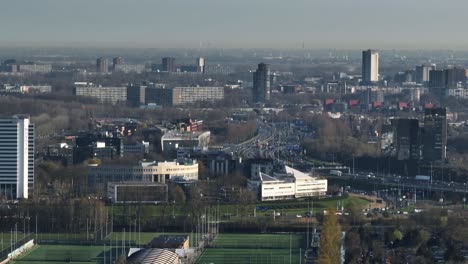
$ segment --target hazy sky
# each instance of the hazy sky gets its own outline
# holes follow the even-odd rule
[[[116,47],[198,47],[201,41],[206,46],[210,43],[212,47],[243,47],[300,48],[304,42],[306,48],[344,48],[359,49],[363,48],[456,49],[468,50],[468,36],[465,23],[468,0],[0,0],[0,46],[22,45],[27,46],[41,45],[68,46],[98,46],[109,45]]]

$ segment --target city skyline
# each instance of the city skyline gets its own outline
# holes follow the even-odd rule
[[[276,0],[271,1],[266,5],[260,1],[219,2],[211,0],[203,0],[195,2],[183,1],[153,1],[141,0],[136,3],[119,0],[94,2],[88,1],[69,1],[45,0],[40,2],[22,0],[5,3],[0,13],[0,23],[10,25],[0,29],[3,41],[0,46],[89,47],[172,47],[187,48],[191,47],[254,48],[339,48],[362,49],[366,48],[383,49],[447,49],[466,50],[468,46],[468,39],[461,34],[464,28],[459,17],[463,17],[463,11],[468,3],[460,0],[453,0],[450,5],[440,1],[406,1],[400,0],[376,3],[370,0],[346,1],[341,0],[321,1],[309,1],[299,0],[292,3]],[[441,13],[452,14],[441,17]],[[23,8],[26,2],[29,8]]]

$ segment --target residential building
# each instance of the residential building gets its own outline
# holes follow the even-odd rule
[[[0,93],[11,94],[32,94],[47,93],[51,93],[53,88],[49,85],[13,85],[5,84],[1,86],[0,87]]]
[[[362,54],[362,80],[364,84],[371,84],[379,81],[379,54],[377,51],[368,49],[370,50],[363,51]]]
[[[454,94],[460,93],[460,90],[451,92],[448,90],[455,89],[466,88],[466,83],[467,79],[465,74],[465,70],[460,68],[454,67],[456,68],[452,68],[443,70],[434,70],[430,71],[429,84],[430,91],[435,95],[439,97],[443,97],[448,96]]]
[[[146,72],[146,66],[143,64],[118,64],[114,65],[114,72],[132,73],[136,73],[139,74],[145,72]]]
[[[116,65],[120,65],[124,64],[124,60],[123,58],[119,56],[120,57],[117,57],[113,58],[113,68],[115,71]]]
[[[430,162],[435,161],[444,161],[446,158],[447,136],[447,113],[446,108],[434,108],[430,109],[425,109],[423,136],[423,157],[424,161]]]
[[[109,87],[97,86],[90,84],[84,85],[76,85],[74,88],[74,95],[79,96],[96,98],[99,102],[111,104],[126,103],[127,99],[127,87]]]
[[[176,61],[175,63],[175,58],[169,57],[166,57],[162,58],[162,71],[167,72],[176,72],[177,70]]]
[[[106,58],[101,57],[96,60],[96,72],[103,73],[108,73],[109,67],[108,61],[107,58]]]
[[[131,84],[127,86],[127,102],[129,106],[133,106],[134,107],[147,104],[146,103],[146,90],[147,86]]]
[[[204,73],[208,74],[217,75],[227,75],[231,74],[235,72],[233,68],[231,66],[218,64],[213,65],[205,64],[204,69]]]
[[[48,73],[52,71],[52,65],[48,64],[33,64],[28,63],[24,64],[17,64],[17,70],[18,72],[29,73]]]
[[[417,66],[415,71],[416,73],[415,79],[416,83],[420,84],[424,84],[429,82],[430,76],[430,71],[436,70],[436,65],[434,64],[422,64],[424,65]]]
[[[163,87],[155,86],[149,86],[151,87],[146,87],[145,92],[145,104],[154,104],[158,105],[169,106],[173,104],[173,93],[172,89]]]
[[[200,57],[196,59],[197,72],[199,72],[203,73],[205,70],[205,59],[202,57]]]
[[[384,101],[384,92],[383,90],[376,87],[372,87],[371,89],[370,87],[361,93],[361,98],[360,102],[364,108],[369,109],[377,105],[382,105]]]
[[[208,101],[212,102],[222,100],[224,99],[224,87],[174,87],[172,90],[172,105],[180,105],[191,104],[199,102]]]
[[[270,100],[271,87],[270,86],[270,67],[268,64],[260,63],[258,66],[257,70],[253,73],[253,98],[254,102],[258,103],[259,102],[263,103],[269,100]]]
[[[393,141],[395,146],[397,159],[400,160],[419,160],[421,157],[421,148],[420,135],[419,120],[415,119],[392,119],[393,135]]]
[[[18,115],[11,118],[0,119],[0,195],[8,199],[28,199],[32,191],[34,182],[34,130],[34,126],[30,121],[29,116],[22,115]]]

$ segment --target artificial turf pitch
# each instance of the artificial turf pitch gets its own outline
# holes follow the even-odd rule
[[[275,264],[296,263],[300,262],[301,248],[303,245],[303,235],[289,234],[220,234],[213,244],[213,248],[206,248],[197,261],[196,264],[230,264],[253,263]]]

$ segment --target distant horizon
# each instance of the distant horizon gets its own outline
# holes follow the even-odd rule
[[[174,50],[215,50],[219,49],[232,50],[257,50],[298,51],[302,50],[307,51],[328,51],[332,50],[343,51],[362,51],[370,49],[378,51],[421,51],[425,52],[438,51],[445,51],[468,52],[468,45],[464,48],[450,48],[446,47],[420,48],[396,47],[361,47],[336,47],[330,46],[326,47],[322,46],[312,47],[302,46],[279,47],[257,46],[217,46],[213,45],[208,47],[191,46],[157,45],[145,44],[133,45],[121,43],[109,42],[99,42],[79,43],[78,45],[75,43],[48,43],[42,42],[30,43],[16,43],[2,42],[0,45],[0,49],[142,49],[140,50],[149,49]]]
[[[207,0],[190,1],[186,0],[143,0],[129,1],[125,0],[77,1],[49,0],[34,1],[28,0],[17,0],[3,2],[0,17],[2,42],[0,46],[25,47],[62,47],[79,48],[83,47],[162,48],[197,48],[201,47],[234,48],[301,49],[303,42],[306,49],[339,49],[358,50],[370,48],[381,50],[393,49],[404,50],[468,50],[468,38],[465,33],[465,25],[462,20],[468,7],[468,1],[464,0],[439,1],[435,0],[416,1],[400,0],[386,1],[364,0],[297,0],[289,2],[281,0],[245,0],[229,1]]]

